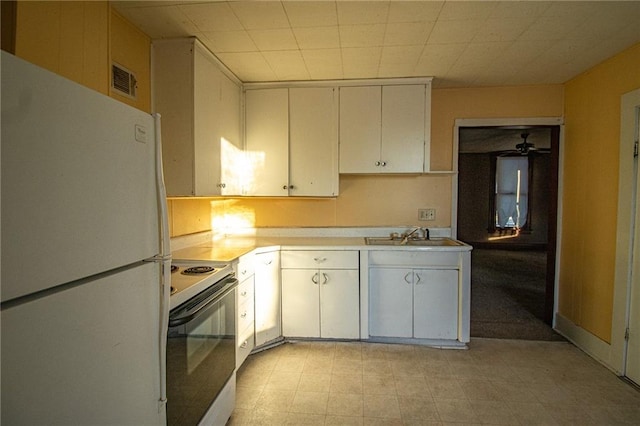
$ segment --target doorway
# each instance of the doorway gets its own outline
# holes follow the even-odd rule
[[[511,122],[491,120],[460,120],[456,122],[457,173],[454,204],[456,237],[472,245],[472,272],[471,333],[473,337],[513,338],[535,340],[563,340],[552,328],[555,296],[558,181],[561,123],[558,119],[540,120],[522,119]],[[515,169],[505,179],[503,170]]]
[[[638,155],[640,134],[640,88],[622,96],[621,109],[620,159],[616,248],[616,270],[614,290],[614,307],[611,345],[614,357],[619,361],[621,374],[640,386],[640,206],[640,176]]]

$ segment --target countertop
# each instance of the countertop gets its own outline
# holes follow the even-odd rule
[[[469,251],[473,248],[465,243],[455,246],[400,246],[366,245],[364,237],[317,237],[228,237],[220,239],[207,241],[173,251],[172,255],[174,259],[209,260],[224,262],[232,262],[244,255],[254,251],[257,253],[278,250],[358,250],[377,251],[381,250],[404,251],[435,251],[439,252],[446,251]]]

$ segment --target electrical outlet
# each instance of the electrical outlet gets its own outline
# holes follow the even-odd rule
[[[419,209],[418,212],[418,219],[421,221],[431,221],[435,220],[436,209],[430,208],[428,209]]]

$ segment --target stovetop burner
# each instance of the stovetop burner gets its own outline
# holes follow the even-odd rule
[[[172,259],[172,271],[176,271],[171,276],[171,285],[170,308],[172,309],[187,301],[233,272],[231,265],[223,263],[206,260],[188,259]]]
[[[215,271],[215,268],[211,266],[195,266],[184,269],[181,273],[185,275],[198,275],[209,274]]]

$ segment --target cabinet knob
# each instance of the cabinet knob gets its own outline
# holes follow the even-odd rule
[[[380,166],[381,164],[380,160],[379,162],[378,160],[375,164],[375,166]]]
[[[226,188],[226,184],[224,183],[220,183],[216,185],[218,186],[216,187],[222,188]]]
[[[384,161],[383,161],[379,164],[383,167],[387,166],[386,165],[386,162]]]
[[[246,348],[248,344],[248,340],[246,340],[239,346],[242,348]]]
[[[246,318],[247,317],[247,313],[245,311],[242,315],[241,313],[241,318]]]
[[[241,294],[241,296],[246,296],[247,294],[246,290],[245,292],[244,290]]]

